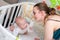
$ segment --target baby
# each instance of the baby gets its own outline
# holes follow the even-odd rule
[[[36,35],[33,30],[32,24],[34,23],[30,23],[26,21],[28,20],[26,20],[20,16],[15,19],[15,23],[9,27],[9,28],[13,35],[14,34],[15,36],[19,35],[17,34],[28,35],[29,33],[30,37],[33,33],[34,39],[35,40],[40,40]],[[27,37],[26,37],[27,39],[29,38]],[[31,35],[30,36],[30,34],[31,34]],[[35,35],[34,36],[34,34],[35,34]],[[25,40],[25,39],[24,38],[24,40]]]

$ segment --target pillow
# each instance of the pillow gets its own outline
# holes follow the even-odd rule
[[[33,17],[33,5],[27,4],[23,4],[22,7],[23,7],[22,11],[23,9],[22,15],[23,17],[27,17],[32,19]]]

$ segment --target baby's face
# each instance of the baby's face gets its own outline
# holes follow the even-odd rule
[[[16,23],[17,24],[19,28],[24,29],[28,26],[28,22],[27,24],[26,20],[22,19],[23,20],[17,20]]]

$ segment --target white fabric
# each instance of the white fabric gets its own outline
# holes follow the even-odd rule
[[[8,33],[8,29],[7,31],[1,24],[0,27],[0,40],[15,40],[17,38],[14,36],[9,32]]]
[[[28,30],[28,26],[27,28],[23,30],[19,28],[16,24],[14,24],[15,30],[14,28],[13,34],[16,36],[18,33],[23,34]]]
[[[1,27],[0,28],[0,35],[1,33],[0,38],[2,40],[15,40],[16,38],[16,37],[9,33],[5,28]],[[20,35],[19,39],[22,40],[34,40],[35,37],[38,37],[36,33],[33,31],[31,32],[30,32],[26,35]],[[18,32],[17,31],[17,33],[18,33]],[[3,36],[3,37],[2,38],[2,36]],[[4,38],[4,36],[5,36],[5,37]]]
[[[40,40],[44,40],[44,27],[42,23],[39,23],[35,21],[34,23],[34,27],[33,25],[34,30],[40,38]]]

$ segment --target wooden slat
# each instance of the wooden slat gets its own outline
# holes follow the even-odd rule
[[[4,17],[5,13],[6,15],[6,10],[8,9],[3,9],[5,10],[1,10],[0,20],[1,18],[0,22],[2,25]]]
[[[13,7],[13,9],[10,19],[8,26],[10,26],[11,20],[13,19],[13,15],[16,7]]]
[[[7,13],[6,20],[4,24],[4,28],[5,27],[8,20],[11,9],[12,8],[9,8]]]
[[[18,12],[20,5],[19,5],[16,12],[13,22],[14,23]]]
[[[23,13],[21,13],[23,8],[22,9],[22,5],[21,4],[21,8],[20,8],[18,16],[19,16]]]

